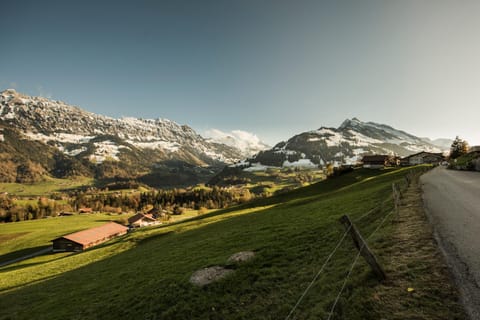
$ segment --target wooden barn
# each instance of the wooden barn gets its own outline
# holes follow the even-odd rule
[[[70,234],[52,240],[53,244],[53,252],[76,251],[81,251],[109,240],[115,237],[126,234],[129,228],[114,222],[111,222],[100,226]]]

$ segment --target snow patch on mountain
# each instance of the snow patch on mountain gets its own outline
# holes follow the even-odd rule
[[[248,172],[252,172],[265,171],[269,168],[276,168],[272,166],[263,165],[260,163],[251,163],[251,166],[247,168],[243,169],[243,171]]]
[[[119,161],[119,157],[120,149],[124,148],[125,150],[129,148],[125,146],[118,146],[115,142],[108,140],[104,141],[94,143],[95,148],[95,152],[89,158],[92,162],[97,164],[102,163],[106,160],[110,160]]]
[[[87,151],[87,148],[85,147],[81,147],[81,148],[69,150],[63,150],[60,148],[64,153],[70,156],[76,156],[83,152]]]
[[[217,143],[221,143],[229,146],[237,148],[241,150],[242,154],[246,157],[252,156],[260,151],[265,150],[269,148],[269,146],[263,142],[261,140],[258,136],[252,133],[246,131],[238,130],[234,130],[227,133],[217,129],[211,129],[206,131],[205,132],[205,136],[211,140]]]
[[[284,161],[282,167],[288,167],[305,168],[309,168],[311,169],[318,168],[318,165],[312,163],[310,159],[298,159],[300,160],[291,162],[287,160]]]

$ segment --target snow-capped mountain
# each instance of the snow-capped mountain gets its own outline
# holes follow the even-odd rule
[[[28,97],[10,89],[0,93],[0,119],[23,131],[25,136],[31,139],[55,145],[66,154],[75,156],[85,151],[85,144],[101,136],[113,136],[121,139],[124,143],[120,144],[109,140],[94,142],[95,149],[91,160],[98,163],[103,161],[107,157],[117,160],[121,149],[128,149],[127,144],[140,149],[156,149],[168,154],[178,153],[183,149],[190,149],[191,156],[199,158],[198,164],[208,163],[212,161],[231,162],[237,160],[240,156],[237,150],[206,141],[191,128],[166,119],[145,119],[129,118],[115,119],[88,112],[60,101],[54,101],[40,97]]]
[[[163,167],[165,163],[180,162],[198,167],[220,166],[237,161],[243,157],[242,152],[237,148],[205,139],[198,134],[191,128],[166,119],[146,119],[128,118],[116,119],[88,112],[60,101],[56,101],[40,97],[32,97],[21,94],[11,88],[0,93],[0,131],[7,130],[10,134],[0,133],[0,153],[15,163],[21,163],[26,156],[13,155],[7,156],[5,152],[9,141],[11,146],[15,140],[33,142],[43,145],[52,152],[59,155],[63,158],[77,161],[97,174],[100,170],[94,166],[104,168],[119,167],[110,171],[112,176],[122,176],[126,171],[126,176],[138,176]],[[43,170],[52,173],[57,169],[42,163]]]
[[[244,158],[250,157],[256,154],[261,151],[269,149],[270,147],[259,139],[257,135],[241,130],[234,130],[228,133],[222,131],[217,129],[206,130],[205,135],[210,141],[227,145],[233,147],[237,148],[241,151]]]
[[[271,166],[295,166],[312,167],[328,163],[341,164],[353,164],[359,161],[365,154],[388,154],[404,156],[422,151],[433,152],[442,152],[446,150],[431,142],[400,130],[395,129],[387,125],[370,122],[363,122],[356,118],[346,120],[337,128],[320,127],[320,129],[306,132],[297,135],[285,142],[281,142],[271,149],[260,153],[242,164],[253,165],[246,170],[253,170],[266,165]]]
[[[440,148],[441,149],[446,151],[450,149],[453,142],[453,139],[449,139],[441,138],[432,140],[428,138],[423,138],[421,139]]]

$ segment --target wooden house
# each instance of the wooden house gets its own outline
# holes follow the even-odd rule
[[[153,207],[155,208],[150,209],[146,214],[151,216],[156,219],[168,217],[169,214],[167,210],[157,208]]]
[[[405,157],[402,162],[404,163],[408,163],[408,165],[430,164],[437,164],[441,163],[444,159],[444,157],[442,153],[431,153],[422,151],[418,153]]]
[[[468,151],[469,154],[472,153],[480,154],[480,146],[473,146],[469,148]]]
[[[390,165],[390,156],[386,155],[367,155],[363,157],[361,162],[362,162],[364,168],[377,169],[383,168],[386,166]]]
[[[53,252],[76,251],[81,251],[109,240],[115,237],[126,234],[128,232],[128,228],[115,222],[111,222],[100,226],[70,234],[52,240],[53,244]]]
[[[128,219],[129,226],[134,228],[148,226],[158,224],[158,221],[154,218],[152,214],[148,214],[138,213],[137,214],[133,216]]]

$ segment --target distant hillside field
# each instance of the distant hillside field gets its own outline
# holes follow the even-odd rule
[[[348,214],[366,239],[378,229],[368,241],[369,245],[392,278],[381,285],[363,259],[358,260],[330,319],[399,319],[404,315],[422,314],[424,319],[440,319],[443,314],[449,319],[462,319],[463,314],[457,302],[457,296],[446,281],[437,281],[440,273],[425,257],[415,257],[414,250],[410,253],[417,263],[392,262],[392,245],[401,246],[402,242],[392,237],[401,232],[402,218],[393,214],[392,183],[405,184],[404,175],[419,168],[393,170],[359,170],[283,194],[207,214],[188,220],[164,226],[141,229],[82,253],[43,256],[0,268],[0,319],[188,319],[285,319],[297,301],[346,231],[338,221],[342,215]],[[295,319],[327,319],[334,302],[357,252],[348,236],[340,245],[328,264],[295,310]],[[223,279],[203,287],[197,287],[189,283],[190,276],[197,270],[214,265],[225,266],[235,271]],[[227,258],[238,251],[253,250],[256,255],[252,261],[238,265],[227,265]],[[376,294],[386,286],[399,294],[393,301]],[[382,304],[406,312],[390,318],[381,312],[385,309]],[[402,286],[395,286],[393,274],[401,272],[403,281]],[[48,223],[43,221],[13,223],[21,233],[26,223]],[[67,217],[51,219],[60,225],[69,222]],[[4,226],[0,225],[0,237],[4,236]],[[420,232],[419,237],[428,237]]]

